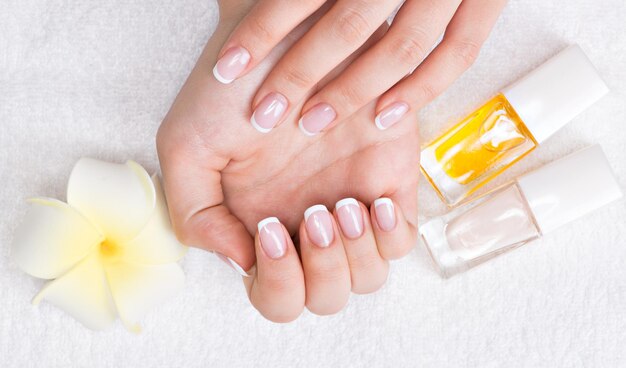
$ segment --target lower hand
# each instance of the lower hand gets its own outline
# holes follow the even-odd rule
[[[251,273],[244,280],[252,304],[270,320],[284,322],[296,318],[305,306],[316,314],[334,313],[344,307],[350,292],[365,293],[377,290],[386,280],[389,260],[404,256],[414,246],[416,239],[417,205],[416,191],[419,165],[419,149],[415,119],[407,116],[407,123],[382,133],[366,121],[375,108],[372,103],[332,131],[314,138],[304,137],[297,128],[297,114],[289,114],[284,125],[263,136],[249,124],[250,106],[255,90],[296,38],[315,23],[315,18],[304,24],[280,45],[253,71],[236,83],[224,86],[213,79],[210,67],[225,39],[243,16],[244,8],[239,12],[224,12],[218,29],[212,37],[159,130],[157,141],[166,194],[175,231],[183,243],[216,252],[240,269]],[[337,201],[350,197],[358,199],[358,206],[346,205],[331,214],[319,210],[304,221],[303,214],[307,208],[320,203],[332,209]],[[279,218],[281,223],[271,222],[257,234],[257,223],[271,216]]]

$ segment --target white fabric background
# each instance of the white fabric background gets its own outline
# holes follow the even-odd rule
[[[153,171],[158,166],[152,136],[218,19],[216,5],[207,0],[138,0],[134,1],[0,0],[0,258],[0,365],[4,367],[348,367],[625,367],[626,363],[626,208],[623,200],[545,238],[464,275],[444,282],[435,274],[423,248],[419,247],[404,260],[393,263],[388,283],[377,295],[353,296],[347,308],[336,316],[321,318],[305,312],[297,322],[280,326],[266,321],[249,305],[239,278],[209,254],[192,250],[183,262],[188,282],[182,294],[145,318],[145,332],[140,337],[129,334],[119,325],[107,332],[93,333],[46,303],[35,309],[28,302],[43,283],[24,274],[8,259],[11,235],[26,210],[24,199],[35,194],[63,198],[67,177],[75,161],[83,155],[118,161],[133,158]],[[502,181],[595,142],[602,144],[622,184],[626,189],[626,4],[623,0],[516,1],[509,3],[476,64],[448,92],[422,111],[420,127],[424,140],[430,140],[502,87],[572,42],[581,43],[613,91],[498,181]],[[422,215],[440,214],[444,208],[424,181],[419,187]]]

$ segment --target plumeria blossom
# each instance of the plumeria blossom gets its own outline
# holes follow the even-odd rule
[[[21,269],[32,276],[50,280],[33,300],[35,306],[43,300],[54,304],[91,329],[100,330],[112,325],[118,317],[130,331],[140,332],[139,320],[148,310],[169,298],[183,287],[184,273],[176,262],[184,256],[187,248],[180,244],[173,233],[164,196],[158,178],[150,175],[137,163],[129,161],[125,164],[116,164],[85,158],[78,161],[71,174],[67,190],[67,203],[51,198],[35,198],[30,200],[31,206],[15,237],[12,250],[12,256]]]

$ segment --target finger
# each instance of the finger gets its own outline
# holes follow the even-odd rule
[[[258,91],[254,99],[253,105],[256,110],[260,103],[273,94],[279,94],[284,97],[290,107],[297,105],[316,84],[367,41],[370,37],[386,20],[388,16],[398,4],[398,0],[343,0],[336,3],[283,57],[271,72]],[[305,134],[312,135],[318,133],[326,125],[334,120],[335,112],[326,105],[321,105],[311,108],[308,117],[302,120],[300,125]]]
[[[337,313],[344,307],[348,300],[351,288],[349,267],[336,223],[333,217],[323,205],[316,205],[306,210],[304,220],[301,224],[299,232],[300,242],[300,251],[306,287],[306,306],[313,313],[320,315],[325,315]]]
[[[302,268],[297,252],[287,231],[277,218],[272,217],[259,222],[257,236],[255,240],[255,246],[257,261],[252,277],[244,278],[244,283],[248,292],[249,298],[254,307],[268,320],[281,323],[293,321],[300,315],[304,307],[305,299],[305,286]]]
[[[240,77],[260,63],[280,41],[286,37],[289,33],[323,4],[325,0],[292,1],[288,0],[260,0],[238,25],[222,48],[218,56],[218,60],[213,70],[214,77],[223,84],[228,84]]]
[[[389,267],[388,262],[381,257],[378,251],[367,207],[353,198],[349,198],[339,201],[335,206],[334,215],[338,224],[350,270],[352,292],[359,294],[371,293],[379,289],[386,281]]]
[[[261,133],[268,133],[282,121],[287,115],[285,114],[289,103],[283,95],[278,93],[270,93],[255,107],[250,120],[251,124]],[[346,68],[350,64],[374,44],[380,40],[386,32],[388,28],[387,24],[385,23],[378,28],[378,29],[358,50],[353,53],[336,67],[315,85],[317,86],[326,84],[342,73]]]
[[[246,271],[252,267],[255,261],[253,240],[244,226],[222,203],[224,198],[221,188],[221,171],[229,161],[211,153],[206,157],[200,157],[192,151],[199,148],[191,142],[183,145],[175,143],[176,139],[175,133],[185,129],[172,121],[163,123],[157,135],[157,148],[162,171],[163,183],[173,227],[179,240],[184,244],[215,252],[220,258],[224,260],[243,276],[247,275]]]
[[[407,221],[401,209],[389,198],[384,197],[375,200],[370,209],[373,227],[379,252],[384,259],[391,260],[400,258],[406,255],[416,245],[416,226]]]
[[[433,1],[409,0],[403,5],[386,35],[363,55],[356,60],[345,72],[322,89],[304,105],[303,111],[315,111],[314,106],[331,106],[336,114],[336,119],[323,130],[329,130],[336,124],[347,118],[385,92],[412,71],[426,56],[441,35],[460,4],[461,0],[447,1]],[[384,114],[385,119],[377,119],[377,126],[382,129],[389,127],[392,119],[396,122],[409,112],[409,105],[405,103],[394,106],[393,114]]]
[[[381,117],[392,112],[394,105],[401,103],[408,104],[412,110],[418,110],[436,97],[446,89],[466,70],[471,66],[478,55],[482,45],[487,38],[501,11],[506,2],[505,0],[464,0],[446,30],[444,39],[410,76],[402,81],[381,97],[377,104],[377,116]]]

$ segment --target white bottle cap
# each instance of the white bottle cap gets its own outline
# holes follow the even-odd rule
[[[581,217],[605,205],[622,197],[622,192],[605,155],[599,145],[594,145],[551,163],[523,176],[517,180],[535,218],[537,225],[544,234]]]
[[[607,93],[609,89],[600,77],[592,63],[578,45],[572,45],[547,61],[524,77],[502,90],[503,94],[528,128],[538,143],[542,143],[565,125]]]

